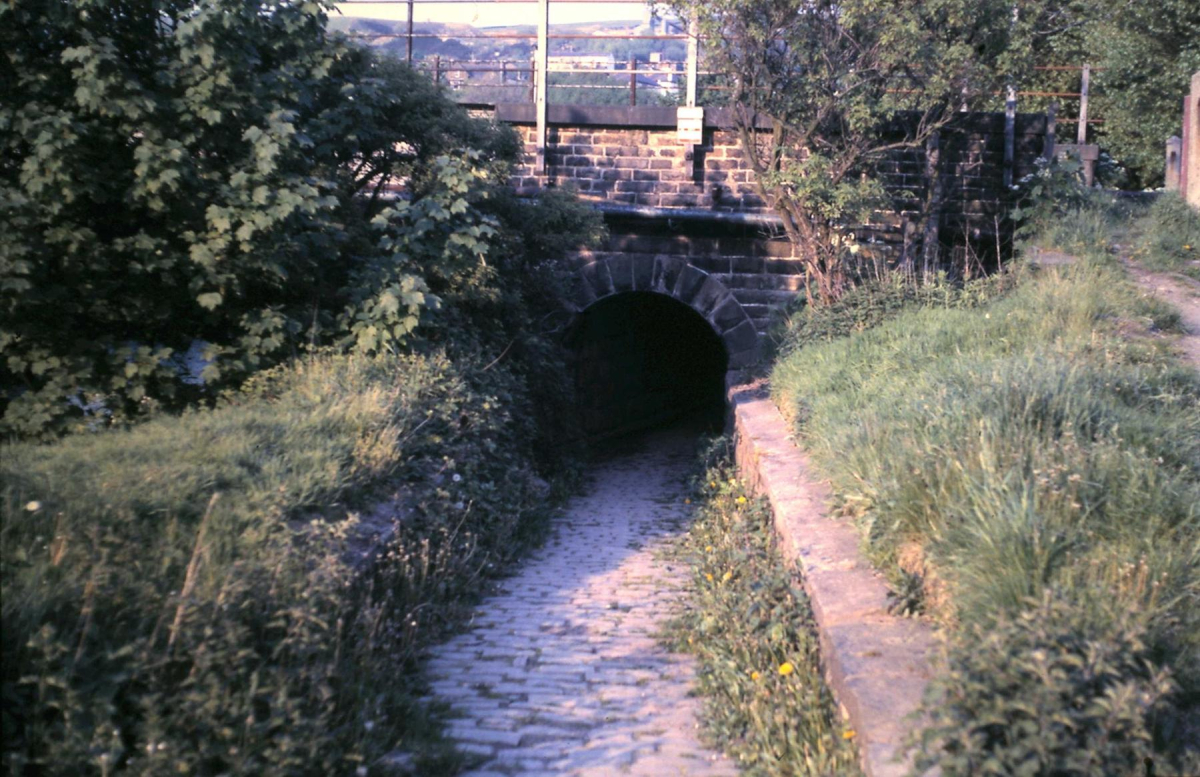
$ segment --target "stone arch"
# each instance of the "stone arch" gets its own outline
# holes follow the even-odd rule
[[[638,291],[663,294],[687,305],[708,322],[726,347],[729,373],[739,372],[754,363],[758,356],[758,332],[749,316],[728,288],[713,275],[690,264],[682,258],[661,255],[639,259],[626,255],[615,255],[590,262],[579,270],[572,301],[575,311],[580,312],[599,300],[620,293]]]

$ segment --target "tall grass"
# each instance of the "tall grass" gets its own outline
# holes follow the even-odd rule
[[[1182,273],[1200,281],[1200,212],[1188,205],[1177,192],[1166,192],[1158,197],[1137,225],[1140,234],[1133,255],[1140,263],[1152,270]]]
[[[920,608],[962,634],[1010,622],[1047,596],[1062,597],[1081,613],[1097,640],[1118,624],[1144,635],[1150,656],[1174,675],[1173,709],[1186,710],[1200,699],[1200,383],[1194,371],[1176,361],[1162,332],[1178,324],[1175,312],[1141,296],[1107,258],[1107,217],[1086,211],[1052,237],[1085,256],[1076,265],[1028,273],[1010,294],[972,310],[923,305],[894,317],[881,327],[797,349],[776,364],[772,374],[773,397],[833,482],[841,510],[858,518],[868,552],[899,589],[915,576]]]
[[[471,592],[485,568],[506,555],[516,533],[545,503],[533,475],[523,422],[510,414],[520,399],[515,377],[462,368],[436,357],[315,357],[261,376],[217,408],[149,422],[128,431],[76,436],[53,445],[4,445],[0,578],[3,588],[3,762],[12,774],[334,774],[376,769],[377,759],[394,746],[417,748],[425,772],[453,765],[413,698],[416,649],[452,621],[457,600]],[[373,536],[383,539],[375,555],[366,557]]]

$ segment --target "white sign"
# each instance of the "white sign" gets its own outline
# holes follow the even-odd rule
[[[677,107],[677,139],[682,143],[692,145],[703,145],[704,107]]]

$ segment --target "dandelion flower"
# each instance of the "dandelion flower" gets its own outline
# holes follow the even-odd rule
[[[717,487],[717,483],[714,481],[710,481],[710,487],[715,489]]]
[[[705,553],[709,553],[713,552],[714,548],[712,545],[707,545],[705,548]]]
[[[705,578],[706,576],[707,581],[711,582],[715,579],[711,573],[705,573]]]
[[[732,571],[728,571],[723,575],[722,580],[727,582],[728,581],[732,578]]]
[[[758,680],[761,676],[759,672],[757,671],[751,671],[750,676],[752,680]]]
[[[737,504],[744,504],[748,501],[747,500],[745,496],[738,496],[736,500]]]
[[[33,500],[35,501],[29,501],[25,506],[25,510],[31,512],[35,512],[41,509],[42,505],[41,505],[40,501]]]
[[[785,662],[779,665],[778,671],[780,675],[784,676],[788,676],[794,672],[794,666],[789,662]]]
[[[853,738],[856,736],[856,732],[852,729],[848,729],[842,733],[842,737],[845,741]]]

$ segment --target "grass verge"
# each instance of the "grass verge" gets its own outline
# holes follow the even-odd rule
[[[672,648],[695,654],[699,661],[698,690],[704,701],[704,727],[710,740],[735,760],[747,775],[860,775],[854,732],[842,727],[836,705],[822,678],[817,636],[806,594],[796,585],[775,548],[769,510],[764,501],[751,497],[736,477],[726,440],[719,440],[710,451],[707,472],[695,484],[696,516],[679,549],[694,574],[684,612],[667,629]]]
[[[1177,192],[1165,192],[1158,197],[1137,225],[1140,239],[1136,242],[1132,257],[1146,268],[1157,271],[1178,272],[1200,281],[1200,212],[1189,206]]]
[[[130,430],[72,437],[51,445],[17,444],[3,446],[0,546],[0,582],[3,586],[3,764],[10,774],[377,774],[386,772],[383,756],[396,747],[412,752],[422,775],[455,770],[458,757],[440,738],[428,710],[418,703],[417,650],[450,626],[489,568],[506,559],[550,499],[534,472],[517,377],[435,357],[314,357],[260,376],[217,408],[153,420]]]
[[[923,611],[947,627],[952,635],[942,675],[925,710],[932,716],[919,760],[947,775],[1132,773],[1154,758],[1160,775],[1195,770],[1198,747],[1193,720],[1200,691],[1200,380],[1176,360],[1162,332],[1178,324],[1173,311],[1137,292],[1108,255],[1108,215],[1088,208],[1056,226],[1053,241],[1083,255],[1075,265],[1020,273],[1014,289],[987,304],[966,308],[926,304],[894,316],[883,326],[795,349],[776,363],[772,375],[773,397],[833,484],[840,511],[858,518],[867,551],[911,610]]]

